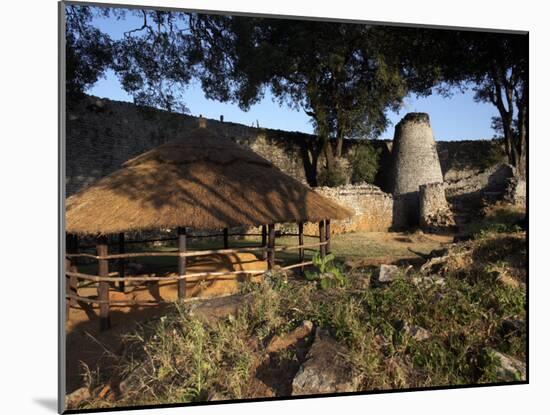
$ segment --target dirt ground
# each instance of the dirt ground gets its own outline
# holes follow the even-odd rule
[[[76,307],[71,307],[66,325],[67,339],[67,389],[68,393],[82,386],[86,379],[81,375],[88,370],[95,371],[114,363],[121,350],[117,340],[120,334],[131,332],[135,325],[146,320],[163,314],[167,304],[147,306],[110,306],[110,312],[112,328],[104,332],[99,333],[98,307],[80,302]],[[348,266],[378,265],[382,263],[414,263],[423,261],[423,256],[452,242],[452,236],[426,235],[420,232],[414,233],[373,232],[333,235],[331,249],[333,254]],[[188,272],[210,272],[248,270],[266,270],[266,262],[249,253],[234,255],[213,255],[194,258],[188,261]],[[110,300],[159,301],[173,301],[177,299],[177,287],[175,282],[155,282],[132,287],[128,286],[123,293],[112,287],[110,294]],[[244,281],[244,275],[233,277],[197,278],[187,281],[187,297],[217,297],[237,291],[240,282]],[[162,270],[146,269],[142,274],[154,276],[165,275],[175,275],[175,269],[162,268]],[[80,286],[78,295],[93,298],[98,295],[95,286]],[[278,257],[278,264],[297,262],[296,253],[285,253]],[[296,245],[296,238],[282,237],[277,239],[277,243],[283,245]],[[240,244],[246,247],[247,241]]]

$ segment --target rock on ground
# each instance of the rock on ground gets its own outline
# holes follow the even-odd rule
[[[399,267],[395,265],[389,265],[384,264],[380,265],[378,277],[378,282],[383,283],[394,281],[399,273]]]
[[[523,362],[510,356],[504,354],[493,350],[492,352],[494,356],[498,358],[499,362],[497,369],[497,375],[501,381],[511,381],[526,380],[526,366],[525,362]]]
[[[237,294],[233,295],[202,300],[189,304],[190,308],[190,313],[195,316],[204,321],[215,321],[218,319],[227,317],[231,315],[235,316],[240,308],[250,303],[252,297],[248,294]]]
[[[426,329],[420,326],[415,325],[411,325],[406,322],[401,322],[401,330],[408,335],[417,341],[421,341],[429,339],[431,337],[431,333]]]
[[[65,396],[65,404],[66,408],[72,409],[76,408],[84,401],[90,399],[91,395],[88,387],[82,387]]]
[[[327,330],[317,328],[314,341],[308,353],[304,362],[297,373],[292,383],[292,395],[304,395],[356,391],[358,386],[358,380],[353,374],[353,368],[350,363],[344,359],[343,354],[346,350],[345,347],[332,338]]]
[[[298,341],[303,339],[311,334],[313,327],[313,322],[306,320],[301,325],[285,335],[277,336],[279,335],[274,336],[270,341],[267,346],[266,351],[269,353],[277,352],[297,343]]]
[[[427,286],[434,285],[445,286],[445,279],[437,275],[428,275],[430,276],[420,277],[414,277],[411,279],[412,283],[418,286]]]

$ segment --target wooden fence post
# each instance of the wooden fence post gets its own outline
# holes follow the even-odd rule
[[[326,238],[325,238],[327,243],[326,246],[326,252],[328,255],[331,251],[331,234],[330,219],[328,219],[324,222],[326,223],[325,229],[326,227]]]
[[[268,227],[268,244],[267,248],[268,248],[267,254],[268,254],[267,258],[268,262],[268,269],[273,269],[275,264],[275,253],[274,249],[275,245],[275,225],[273,224],[269,224]]]
[[[178,227],[178,250],[180,254],[186,252],[186,227]],[[181,302],[185,298],[186,292],[186,283],[185,279],[179,279],[177,283],[178,291],[178,298]],[[186,273],[186,257],[182,256],[178,256],[178,275],[183,277]]]
[[[223,240],[224,248],[227,249],[228,249],[229,245],[228,241],[229,237],[229,232],[228,228],[224,228],[223,231]]]
[[[77,253],[76,244],[76,235],[72,234],[67,234],[66,243],[66,249],[68,253],[75,254]],[[76,296],[77,294],[78,279],[75,276],[71,276],[68,278],[66,292]],[[65,262],[66,272],[77,272],[77,268],[75,264],[76,257],[72,260],[66,259]],[[76,307],[77,303],[76,299],[70,297],[69,302],[70,306]]]
[[[262,251],[262,259],[265,260],[267,259],[267,250],[266,252],[265,248],[267,248],[267,230],[266,225],[262,225],[261,230],[261,236],[262,240],[261,241],[261,246],[265,249]]]
[[[323,220],[319,222],[319,235],[320,243],[324,243],[326,238],[325,221]],[[320,255],[321,257],[325,257],[326,253],[326,245],[321,245],[320,248]]]
[[[303,245],[304,243],[304,222],[300,222],[299,224],[298,222],[298,245]],[[298,255],[299,261],[297,262],[304,262],[305,256],[305,249],[301,247],[298,251]],[[300,271],[303,275],[304,272],[304,266],[300,267]]]
[[[122,279],[119,283],[119,290],[123,292],[124,292],[125,288],[125,283],[123,279],[125,276],[125,258],[120,258],[118,261],[118,269],[119,275]],[[118,242],[118,250],[120,254],[126,253],[125,252],[125,236],[124,232],[120,232],[122,233],[119,233]]]
[[[66,301],[66,315],[67,321],[69,318],[70,307],[73,306],[73,307],[77,305],[77,302],[75,298],[70,298],[77,295],[77,281],[76,277],[71,276],[67,278],[65,275],[66,293],[68,297]],[[73,272],[75,267],[72,265],[70,260],[67,257],[65,260],[65,268],[66,272]]]
[[[100,330],[103,331],[109,329],[111,326],[109,311],[109,281],[100,281],[97,288],[98,292],[99,308]],[[97,242],[96,250],[98,256],[104,256],[108,255],[108,251],[107,236],[99,236]],[[101,277],[108,277],[109,271],[108,259],[98,259],[98,275]]]
[[[304,244],[304,225],[301,221],[298,225],[298,238],[299,244],[300,246]],[[299,256],[300,262],[303,262],[304,260],[305,251],[304,248],[299,248]]]

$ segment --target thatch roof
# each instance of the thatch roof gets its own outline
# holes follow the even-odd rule
[[[123,167],[68,198],[66,205],[66,231],[70,233],[89,234],[105,234],[139,230],[181,227],[210,230],[238,226],[255,226],[263,224],[314,221],[326,219],[345,219],[353,214],[349,210],[322,196],[278,169],[271,163],[255,153],[238,145],[226,138],[217,136],[205,128],[198,128],[176,141],[166,143],[124,163]]]

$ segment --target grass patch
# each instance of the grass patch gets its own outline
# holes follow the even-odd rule
[[[508,255],[519,248],[512,243],[508,250],[495,247],[509,246],[504,233],[492,237],[465,243],[462,262],[460,268],[449,267],[445,271],[445,284],[422,284],[413,278],[421,276],[414,272],[389,284],[364,286],[360,283],[370,271],[347,274],[348,284],[321,289],[317,283],[291,279],[282,284],[282,276],[274,275],[259,284],[248,283],[242,287],[252,300],[241,307],[236,316],[208,322],[190,314],[188,309],[176,305],[163,317],[147,322],[135,333],[123,337],[125,351],[107,378],[95,378],[94,385],[110,382],[112,378],[125,379],[137,373],[128,390],[115,404],[120,405],[203,401],[212,396],[222,396],[227,399],[254,398],[253,386],[257,368],[265,357],[265,347],[272,336],[286,334],[306,320],[329,330],[336,339],[347,346],[346,358],[351,362],[362,390],[473,384],[498,381],[495,359],[491,359],[491,349],[525,360],[526,335],[524,326],[512,332],[504,329],[506,321],[512,319],[525,320],[525,289],[497,283],[489,265],[496,264],[511,270],[525,265],[525,260],[517,262],[524,251],[515,256]],[[421,341],[402,329],[403,322],[429,330],[430,338]],[[89,406],[109,406],[113,403],[95,400]],[[282,351],[281,358],[294,359],[289,350],[289,357]]]
[[[482,238],[487,235],[495,233],[512,233],[522,231],[520,224],[525,217],[525,209],[521,207],[505,204],[501,204],[492,206],[486,209],[482,218],[472,222],[467,229],[467,233],[471,235],[475,238]]]
[[[472,240],[452,245],[444,254],[444,260],[428,272],[410,271],[389,284],[368,283],[375,275],[372,267],[355,268],[342,273],[343,283],[321,285],[322,275],[337,272],[329,264],[318,262],[317,276],[309,276],[311,280],[287,278],[277,273],[268,273],[262,283],[244,283],[241,289],[248,299],[234,316],[211,321],[192,315],[187,307],[175,305],[162,317],[145,322],[137,331],[122,337],[123,350],[117,365],[100,373],[88,373],[92,389],[126,379],[126,388],[113,402],[97,396],[83,404],[82,408],[205,401],[211,398],[236,399],[266,396],[256,388],[259,369],[265,361],[266,347],[273,336],[288,333],[306,320],[330,331],[337,341],[347,346],[344,358],[351,362],[360,390],[391,389],[490,383],[500,381],[495,350],[525,362],[526,356],[526,245],[525,232],[514,227],[523,212],[507,207],[490,209],[477,224],[479,231]],[[331,245],[336,262],[361,254],[376,256],[380,247],[362,250],[373,240],[359,234],[335,236]],[[295,351],[281,350],[274,358],[292,368],[297,366]],[[427,338],[417,339],[412,332],[403,329],[407,326],[421,327],[430,334]],[[296,238],[280,237],[277,243],[294,244]],[[427,282],[427,274],[439,276],[442,283]],[[234,243],[244,245],[258,243],[253,240],[239,240]],[[290,383],[279,390],[290,390]],[[286,382],[291,382],[292,376],[285,376]]]

